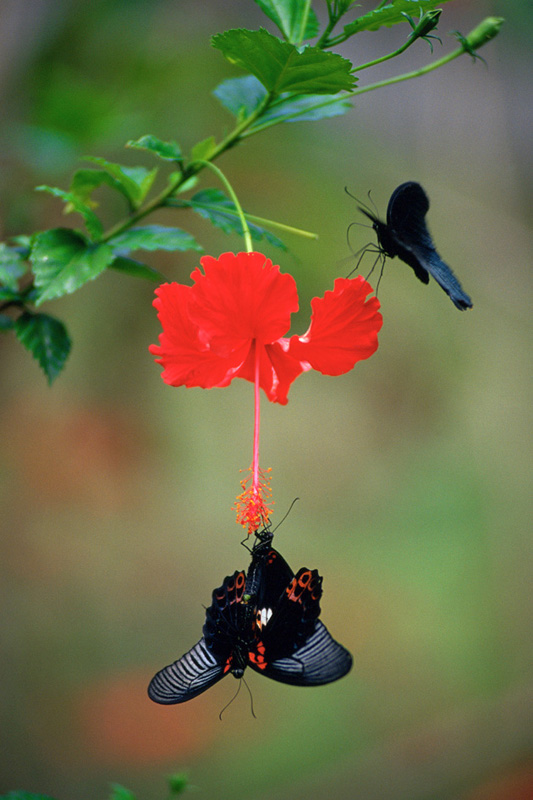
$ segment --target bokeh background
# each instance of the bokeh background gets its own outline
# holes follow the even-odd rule
[[[104,798],[111,780],[126,785],[142,800],[166,796],[165,774],[186,769],[199,797],[239,800],[291,800],[335,797],[339,800],[524,800],[533,796],[532,738],[531,555],[529,524],[531,127],[529,44],[533,30],[528,2],[456,2],[446,4],[440,29],[446,53],[453,45],[447,30],[467,32],[488,13],[509,17],[499,37],[482,50],[488,66],[464,57],[432,75],[359,97],[352,112],[338,119],[282,126],[247,141],[219,161],[249,211],[320,233],[318,243],[286,238],[291,254],[265,250],[297,279],[302,307],[292,332],[308,328],[309,301],[350,269],[346,230],[358,213],[343,187],[362,198],[368,190],[383,213],[392,189],[406,179],[420,180],[432,200],[429,223],[438,247],[474,299],[474,310],[460,314],[436,285],[424,286],[399,261],[387,262],[379,293],[385,319],[376,356],[338,379],[308,373],[293,384],[287,408],[263,404],[262,465],[272,467],[277,522],[297,495],[300,499],[276,534],[276,545],[294,568],[316,565],[324,576],[323,621],[356,658],[353,671],[339,683],[311,690],[289,687],[248,674],[257,720],[245,689],[218,720],[238,685],[230,677],[183,707],[159,707],[147,700],[146,687],[153,673],[182,654],[198,639],[213,586],[248,562],[230,507],[251,456],[252,388],[241,380],[225,390],[184,390],[165,387],[146,349],[159,333],[149,284],[110,273],[46,308],[67,322],[75,344],[65,372],[50,390],[32,357],[10,336],[0,339],[1,662],[0,791],[23,788],[66,800]],[[150,133],[180,141],[184,150],[211,133],[220,139],[232,121],[209,92],[224,78],[240,74],[209,46],[210,34],[233,27],[272,27],[250,0],[240,2],[151,0],[3,0],[0,8],[0,234],[4,237],[77,221],[62,215],[60,202],[32,191],[41,182],[65,187],[85,153],[151,167],[150,156],[122,149],[126,140]],[[212,255],[243,245],[184,212],[165,211],[150,221],[190,229]],[[357,35],[342,51],[357,64],[383,54],[402,42],[406,29]],[[400,58],[360,77],[362,85],[427,63],[431,53],[422,41]],[[185,281],[196,262],[195,254],[146,254],[170,279]],[[102,191],[100,201],[110,222],[125,211]],[[349,240],[354,251],[372,238],[365,228],[352,226]],[[207,174],[200,186],[217,185]]]

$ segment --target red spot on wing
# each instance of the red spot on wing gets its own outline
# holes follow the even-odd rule
[[[305,570],[297,577],[293,578],[286,591],[288,599],[294,602],[302,602],[302,599],[306,593],[315,601],[320,599],[321,593],[321,580],[315,571]]]
[[[267,666],[267,661],[265,657],[265,646],[263,642],[259,640],[256,645],[254,650],[249,651],[248,655],[249,661],[259,668],[264,670]]]
[[[230,654],[228,657],[224,666],[224,675],[228,673],[231,670],[233,661],[233,654]]]

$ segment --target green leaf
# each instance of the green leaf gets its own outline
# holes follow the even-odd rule
[[[31,245],[31,236],[22,234],[11,237],[14,243],[15,241],[16,247],[19,251],[22,258],[28,258]]]
[[[365,14],[350,23],[344,27],[343,32],[345,36],[350,36],[363,30],[367,30],[374,31],[383,26],[391,26],[405,21],[404,13],[413,14],[417,17],[421,15],[424,11],[431,10],[449,0],[392,0],[392,2]]]
[[[125,231],[112,239],[111,243],[114,249],[127,252],[134,250],[143,250],[152,251],[156,250],[179,251],[195,250],[202,253],[203,249],[189,233],[180,229],[157,225],[151,225],[143,227],[133,228]]]
[[[0,243],[0,283],[11,289],[16,290],[18,286],[18,279],[24,275],[27,270],[27,266],[19,248],[8,247],[5,243]]]
[[[298,45],[304,40],[312,38],[317,35],[319,28],[319,23],[313,10],[309,8],[307,20],[303,20],[306,5],[300,0],[254,0],[262,10],[277,26],[288,41]]]
[[[266,127],[275,120],[282,122],[313,121],[343,114],[351,108],[351,103],[345,94],[331,95],[297,95],[290,93],[285,93],[272,103],[255,123],[250,126],[250,131]],[[222,105],[238,118],[249,116],[263,100],[267,93],[260,81],[253,74],[239,78],[229,79],[221,83],[213,92]]]
[[[127,142],[126,147],[131,148],[148,150],[160,158],[166,160],[181,162],[182,158],[182,154],[179,146],[175,141],[165,142],[153,135],[146,135],[136,140],[131,140]]]
[[[221,50],[226,59],[256,76],[269,92],[277,94],[289,91],[301,94],[334,94],[342,90],[350,90],[354,84],[354,79],[351,74],[352,64],[338,54],[323,51],[315,47],[305,47],[301,52],[293,45],[283,41],[264,30],[253,31],[242,29],[234,29],[217,35],[212,38],[212,45]]]
[[[71,341],[64,325],[54,317],[42,313],[36,314],[25,312],[15,321],[14,328],[18,339],[32,354],[37,359],[47,378],[50,385],[63,369],[71,348]]]
[[[37,187],[35,191],[42,191],[47,192],[61,199],[67,204],[65,208],[65,213],[69,213],[72,209],[79,213],[83,218],[90,236],[94,239],[99,239],[103,231],[103,227],[101,222],[92,209],[75,194],[72,192],[67,192],[56,187],[42,185]]]
[[[131,204],[132,208],[137,209],[141,205],[150,189],[157,173],[157,168],[149,170],[143,167],[128,167],[116,163],[108,162],[105,158],[86,156],[85,159],[103,168],[118,184],[120,189]]]
[[[75,172],[71,181],[70,192],[76,196],[79,200],[90,207],[94,207],[98,204],[90,199],[93,191],[97,188],[104,184],[118,191],[129,199],[120,183],[116,180],[108,173],[103,170],[85,169],[80,169]]]
[[[109,266],[111,268],[137,278],[141,278],[153,282],[161,282],[167,280],[166,276],[157,270],[133,259],[121,256],[117,256]]]
[[[39,305],[44,302],[73,292],[89,281],[94,279],[109,266],[114,257],[113,249],[107,244],[92,245],[83,237],[70,229],[58,228],[39,234],[35,237],[30,258],[35,276],[35,286],[41,290],[35,305]]]
[[[330,97],[323,95],[291,95],[282,96],[270,106],[260,118],[255,125],[250,126],[250,131],[264,127],[275,120],[282,122],[314,121],[344,114],[353,106],[345,94],[334,95]]]
[[[6,314],[0,313],[0,331],[4,332],[10,330],[14,327],[14,320]]]
[[[202,160],[208,160],[216,147],[216,141],[213,136],[211,136],[193,146],[191,153],[191,161]]]
[[[136,800],[135,795],[129,790],[120,784],[115,783],[110,784],[111,792],[109,800]]]
[[[180,207],[190,207],[203,218],[208,220],[227,234],[236,233],[243,235],[241,223],[234,203],[221,191],[217,189],[206,189],[196,194],[188,201],[179,201]],[[252,238],[257,241],[264,239],[274,246],[286,251],[287,247],[282,241],[264,228],[247,220]]]
[[[264,99],[267,93],[261,82],[253,75],[248,75],[241,77],[228,79],[219,84],[213,92],[214,96],[218,99],[220,103],[236,117],[242,119],[254,112]]]

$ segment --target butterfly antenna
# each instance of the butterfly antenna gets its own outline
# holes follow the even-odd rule
[[[240,693],[242,677],[240,681],[239,679],[238,687],[236,691],[230,701],[225,705],[221,711],[220,710],[219,717],[220,721],[222,721],[222,716],[223,714],[227,709],[234,701],[238,695]]]
[[[372,207],[374,210],[376,214],[376,216],[379,216],[379,212],[378,209],[371,196],[371,190],[369,190],[367,194],[367,195]]]
[[[360,248],[358,251],[354,252],[351,245],[350,238],[350,232],[351,228],[355,225],[369,229],[373,226],[362,222],[352,221],[349,225],[346,232],[347,247],[351,250],[353,256],[355,257],[365,248]]]
[[[377,216],[378,212],[377,209],[371,198],[369,189],[368,196],[372,206],[370,206],[358,198],[349,191],[347,187],[345,187],[345,191],[348,195],[350,197],[357,203],[360,208],[366,209],[366,211],[370,211],[374,210]]]
[[[244,677],[241,678],[241,679],[245,686],[249,694],[251,707],[251,713],[254,718],[257,719],[254,709],[253,696],[251,690]]]
[[[276,526],[272,532],[273,535],[281,525],[286,519],[289,515],[293,508],[295,504],[299,499],[297,496],[296,498],[294,498],[289,507],[287,511],[283,517],[280,521]]]
[[[345,193],[356,202],[358,203],[360,202],[357,197],[354,196],[349,190],[347,186],[345,186],[344,189]]]

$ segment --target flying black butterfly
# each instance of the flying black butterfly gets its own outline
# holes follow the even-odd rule
[[[391,258],[397,256],[412,268],[421,282],[428,284],[430,274],[449,296],[456,307],[462,310],[472,307],[472,301],[465,292],[449,266],[443,262],[436,250],[425,222],[425,217],[429,207],[429,200],[423,188],[417,182],[406,182],[397,187],[391,195],[387,209],[387,222],[383,221],[367,210],[359,206],[360,211],[370,219],[377,236],[379,249],[382,255]]]
[[[164,704],[182,703],[197,696],[230,672],[237,678],[241,678],[247,666],[275,680],[289,684],[307,686],[327,684],[344,676],[352,667],[352,658],[349,652],[332,638],[324,625],[319,621],[322,580],[317,571],[301,568],[295,576],[282,555],[271,547],[272,532],[264,531],[257,534],[258,539],[252,550],[252,559],[248,572],[238,571],[224,579],[222,586],[213,591],[211,606],[207,609],[202,639],[179,659],[156,674],[149,685],[148,694],[153,701]]]

